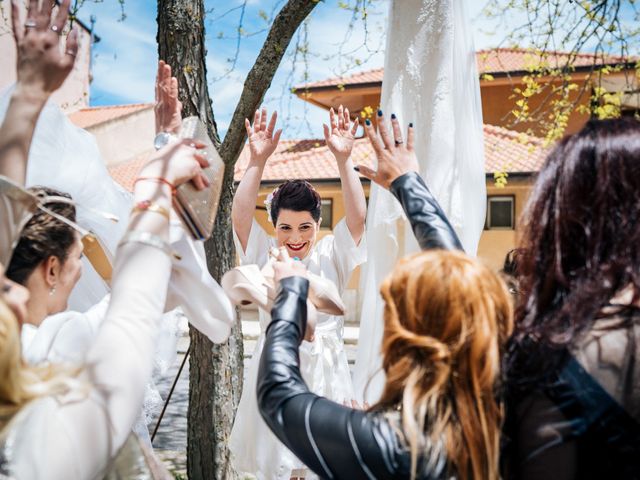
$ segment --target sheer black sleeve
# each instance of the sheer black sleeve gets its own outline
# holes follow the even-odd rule
[[[409,172],[395,179],[389,189],[400,202],[411,224],[415,236],[422,250],[432,249],[463,250],[462,244],[447,218],[444,212],[418,173],[414,172]]]

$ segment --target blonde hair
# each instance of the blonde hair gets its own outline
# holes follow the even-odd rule
[[[411,452],[412,479],[416,474],[418,460],[435,461],[443,453],[459,478],[499,479],[499,440],[503,412],[497,396],[503,348],[513,326],[512,302],[506,286],[498,276],[479,262],[460,252],[429,251],[416,254],[402,260],[382,284],[381,293],[385,303],[384,318],[385,326],[382,350],[386,382],[381,400],[372,408],[386,411],[401,406],[401,430]]]
[[[31,401],[44,396],[66,394],[83,384],[75,378],[80,369],[53,365],[37,366],[29,366],[24,363],[21,352],[20,333],[18,321],[4,300],[0,299],[0,379],[0,427],[4,427],[9,420],[22,408]]]

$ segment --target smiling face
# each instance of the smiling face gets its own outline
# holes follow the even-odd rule
[[[286,209],[281,209],[278,214],[275,228],[278,247],[285,246],[290,257],[297,257],[302,260],[310,253],[316,241],[322,218],[316,223],[309,211],[297,211]]]

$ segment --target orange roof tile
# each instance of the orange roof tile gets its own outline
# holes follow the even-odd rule
[[[339,174],[334,158],[326,146],[324,140],[281,140],[276,151],[269,160],[263,174],[263,181],[279,182],[288,179],[300,178],[312,181],[325,180],[339,180]],[[500,170],[512,173],[533,173],[539,171],[543,164],[549,149],[544,148],[542,139],[499,127],[484,124],[485,170],[488,175]],[[148,152],[128,161],[108,168],[112,178],[128,190],[132,191],[135,178],[149,156]],[[357,139],[352,154],[354,164],[372,165],[375,156],[366,137]],[[242,177],[249,163],[249,152],[246,146],[235,166],[234,178],[238,182]]]
[[[120,118],[124,117],[143,110],[153,108],[153,103],[143,103],[139,104],[132,104],[111,106],[91,107],[82,109],[72,113],[68,117],[75,125],[81,128],[89,128],[96,125]]]
[[[506,48],[496,48],[476,52],[476,59],[479,74],[498,74],[522,72],[539,65],[544,60],[544,64],[552,68],[565,66],[569,57],[569,53],[559,52],[546,52],[544,58],[530,49]],[[384,69],[378,68],[352,74],[348,76],[330,78],[319,81],[297,86],[295,90],[300,90],[327,87],[360,85],[367,83],[381,83],[383,79]],[[593,65],[613,65],[625,62],[622,57],[585,53],[576,55],[572,65],[576,67],[587,67]]]
[[[152,151],[150,151],[139,155],[130,160],[108,167],[108,170],[112,178],[124,188],[129,191],[133,191],[134,182],[138,175],[141,169],[145,164],[151,154]]]

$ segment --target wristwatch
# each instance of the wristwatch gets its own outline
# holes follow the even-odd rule
[[[168,132],[160,132],[155,136],[154,143],[154,147],[156,151],[161,149],[165,146],[170,142],[177,139],[176,136]]]

